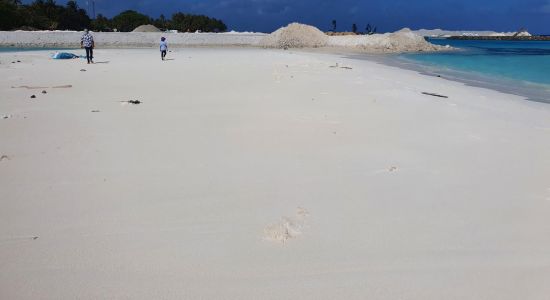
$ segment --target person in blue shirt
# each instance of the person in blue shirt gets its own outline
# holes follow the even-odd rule
[[[160,47],[161,55],[161,59],[164,60],[165,60],[166,55],[168,48],[167,42],[165,37],[161,37]]]

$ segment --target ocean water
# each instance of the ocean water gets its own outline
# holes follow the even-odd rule
[[[405,54],[396,56],[397,60],[404,66],[408,65],[426,73],[443,75],[473,85],[487,87],[524,96],[532,100],[550,103],[550,41],[490,41],[429,39],[432,43],[440,45],[449,45],[460,50],[446,52]]]

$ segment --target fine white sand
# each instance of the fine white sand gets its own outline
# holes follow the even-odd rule
[[[175,49],[163,63],[157,50],[96,50],[96,65],[87,65],[81,60],[58,61],[47,59],[48,52],[0,53],[0,299],[485,299],[549,299],[550,278],[550,106],[517,97],[365,61],[345,59],[335,55],[260,49],[194,49]],[[448,99],[428,96],[421,92],[441,93]],[[119,101],[140,100],[139,106]]]

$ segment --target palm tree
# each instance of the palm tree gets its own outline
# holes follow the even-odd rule
[[[357,26],[354,22],[352,25],[352,32],[355,33],[357,32]]]
[[[332,20],[332,25],[334,33],[336,31],[336,27],[337,23],[336,20]]]

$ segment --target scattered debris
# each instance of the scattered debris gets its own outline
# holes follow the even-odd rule
[[[434,93],[422,92],[422,94],[436,97],[445,98],[450,98],[447,96]]]
[[[336,65],[331,65],[328,67],[333,68],[337,68],[348,69],[352,69],[352,67],[343,66],[339,66],[339,63],[334,64]]]
[[[124,100],[126,101],[121,101],[119,102],[133,104],[135,105],[143,103],[142,102],[138,100]]]
[[[35,236],[31,238],[33,239],[31,240],[36,240],[40,237],[37,236]]]
[[[80,69],[81,73],[82,72],[88,71],[85,69]]]
[[[42,94],[47,94],[47,91],[46,90],[42,90]]]
[[[30,98],[32,99],[36,98],[36,95],[31,95]]]
[[[397,171],[397,167],[393,166],[389,168],[388,171],[391,172]]]
[[[0,162],[4,160],[11,160],[11,158],[7,155],[3,155],[1,156],[0,157]]]
[[[95,113],[101,112],[98,110],[93,110],[90,112]]]
[[[51,88],[72,88],[72,85],[68,84],[70,85],[66,85],[54,86]]]
[[[22,61],[18,60],[16,61],[19,63]]]
[[[11,113],[10,115],[4,115],[3,114],[2,119],[8,119],[12,117]]]

